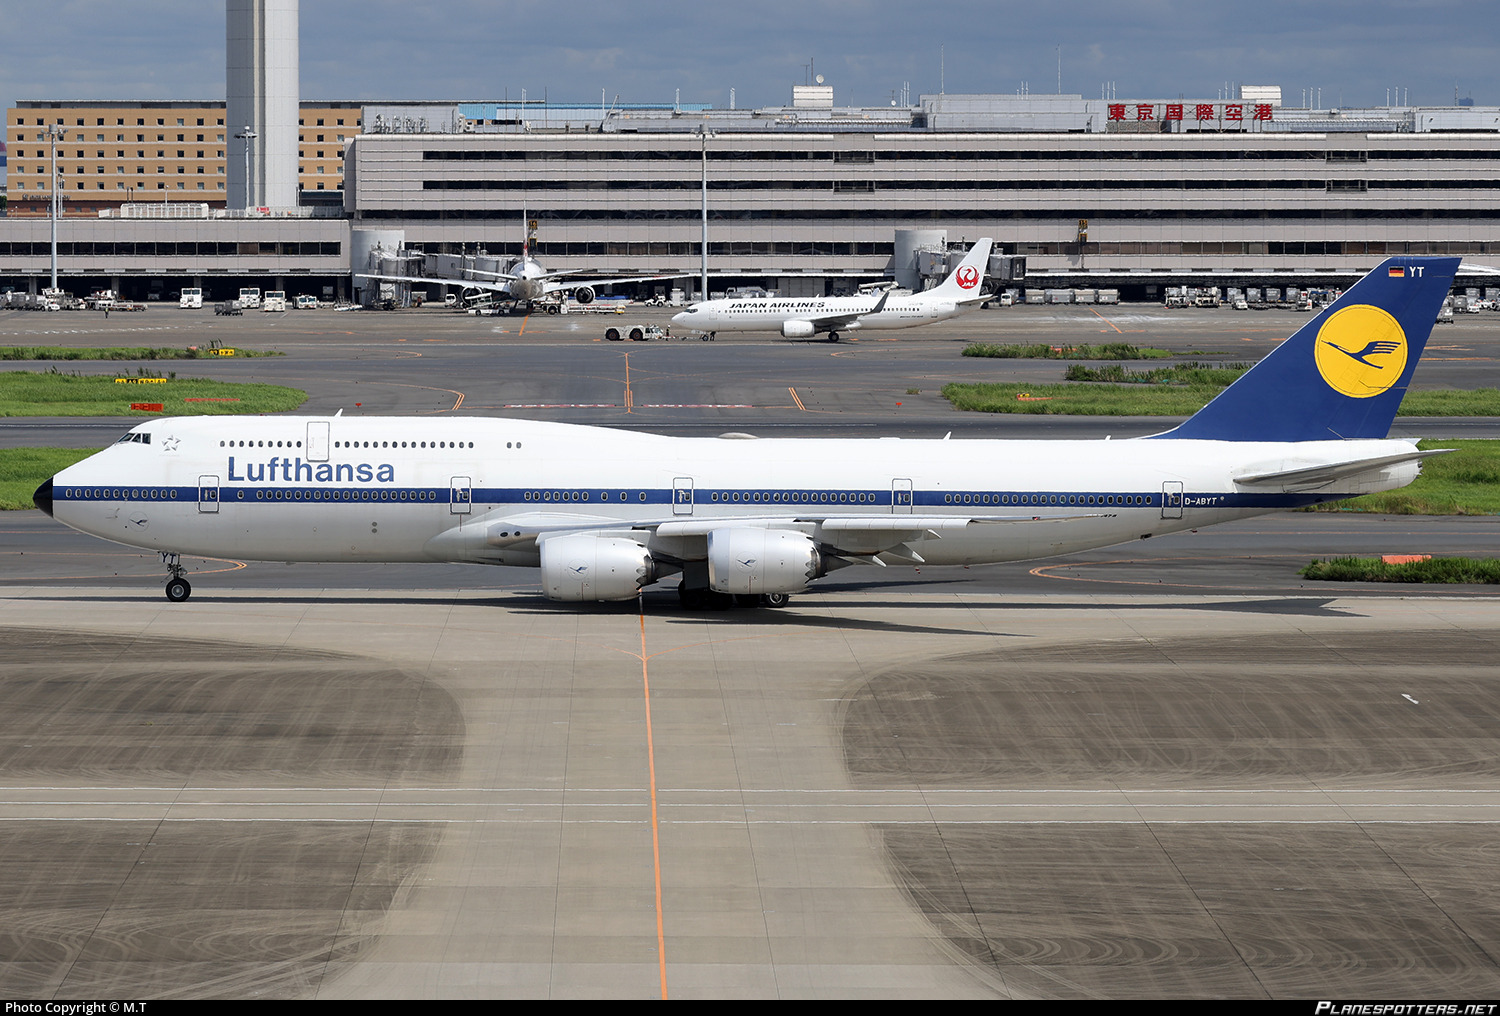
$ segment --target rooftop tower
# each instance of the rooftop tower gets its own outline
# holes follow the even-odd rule
[[[226,0],[226,152],[227,199],[229,207],[292,207],[298,204],[299,28],[299,0]]]

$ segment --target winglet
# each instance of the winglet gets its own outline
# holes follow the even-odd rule
[[[1182,425],[1156,438],[1279,442],[1386,437],[1458,268],[1460,258],[1399,257],[1386,260]]]

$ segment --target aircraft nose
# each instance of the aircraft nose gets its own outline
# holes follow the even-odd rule
[[[35,506],[51,517],[53,513],[53,482],[50,478],[37,488],[33,495],[33,499]]]

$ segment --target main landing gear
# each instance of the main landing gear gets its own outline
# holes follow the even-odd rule
[[[681,583],[678,588],[679,599],[682,607],[687,610],[724,610],[733,607],[754,607],[779,608],[787,606],[790,601],[789,594],[783,592],[743,595],[723,593],[704,588],[690,588]]]
[[[169,573],[165,589],[166,598],[171,602],[178,603],[186,601],[191,596],[191,585],[184,576],[186,570],[181,566],[179,554],[170,552],[160,552],[160,556]]]
[[[828,342],[837,343],[839,340],[839,333],[835,330],[830,330]]]

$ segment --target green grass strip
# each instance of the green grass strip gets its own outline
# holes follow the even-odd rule
[[[1500,559],[1440,558],[1400,564],[1388,564],[1378,558],[1341,557],[1328,560],[1314,560],[1298,573],[1311,580],[1443,584],[1500,584]]]
[[[32,498],[35,489],[43,482],[63,469],[95,453],[99,449],[77,449],[42,447],[32,447],[0,450],[0,510],[30,509],[35,507]]]
[[[1167,358],[1176,354],[1168,350],[1150,347],[1138,347],[1123,343],[1058,347],[1045,344],[1013,345],[999,345],[988,343],[974,343],[964,348],[961,355],[971,357],[1076,360],[1133,360]]]
[[[0,346],[0,361],[63,361],[172,360],[217,359],[221,355],[211,349],[192,347],[179,348],[165,347],[118,347]],[[233,346],[233,358],[254,358],[286,355],[278,351],[249,350]]]
[[[1223,389],[1215,385],[1158,386],[1089,384],[951,383],[943,386],[940,393],[958,409],[983,412],[1051,415],[1138,416],[1190,416]]]
[[[1314,510],[1328,512],[1348,511],[1400,515],[1500,515],[1500,441],[1477,439],[1459,440],[1422,440],[1417,446],[1422,449],[1455,448],[1452,453],[1425,459],[1418,480],[1407,487],[1317,506]]]
[[[0,417],[33,416],[102,416],[141,417],[183,415],[255,414],[285,412],[295,409],[307,399],[306,393],[298,389],[259,383],[234,383],[204,379],[154,378],[145,369],[136,371],[137,382],[117,383],[113,377],[81,376],[54,371],[44,372],[0,372]],[[131,410],[131,403],[162,404],[162,411]]]
[[[1078,364],[1069,365],[1063,377],[1068,381],[1138,384],[1205,385],[1223,388],[1231,384],[1249,368],[1249,364],[1239,363],[1220,365],[1192,362],[1145,370],[1133,370],[1113,363],[1097,368]]]
[[[1089,382],[1048,384],[1004,383],[951,383],[942,387],[941,394],[960,410],[984,412],[1053,415],[1144,416],[1190,416],[1223,390],[1223,384],[1187,382],[1165,384],[1101,384]],[[1500,416],[1500,389],[1483,388],[1471,390],[1425,390],[1408,392],[1397,415],[1404,416]],[[1200,367],[1209,376],[1227,368]]]

